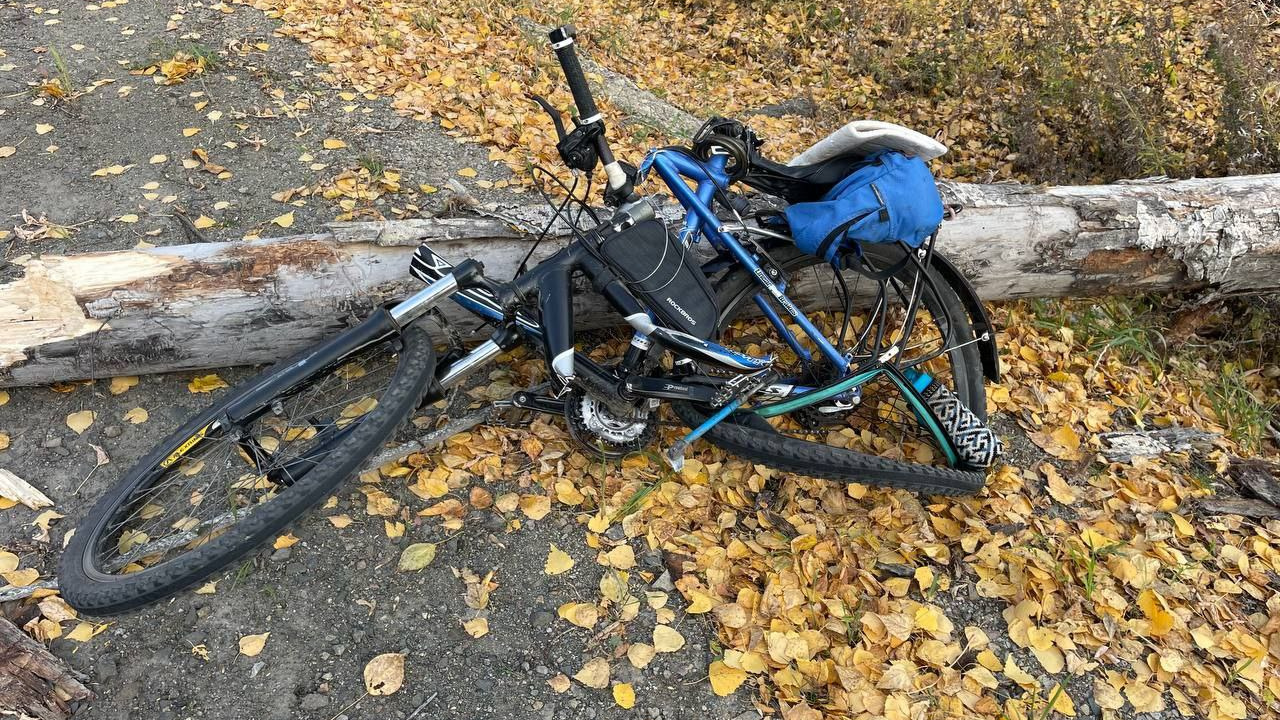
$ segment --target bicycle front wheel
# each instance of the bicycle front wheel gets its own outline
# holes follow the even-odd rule
[[[60,594],[79,611],[100,615],[124,612],[169,596],[205,578],[264,543],[354,474],[420,403],[434,374],[435,354],[430,336],[414,326],[395,336],[367,342],[368,328],[360,325],[334,341],[344,348],[334,359],[305,371],[309,351],[279,364],[216,399],[212,406],[176,431],[139,462],[81,521],[64,554],[59,575]],[[255,409],[242,419],[230,422],[228,412],[257,389],[278,385],[273,397],[254,402]],[[288,372],[291,382],[278,382]]]
[[[948,467],[945,447],[923,426],[916,411],[889,378],[883,376],[861,387],[857,396],[843,403],[804,408],[766,420],[749,412],[736,413],[704,435],[708,441],[732,453],[775,468],[828,479],[908,489],[932,494],[957,495],[974,493],[983,487],[986,473]],[[849,348],[864,359],[876,357],[893,344],[902,349],[894,364],[924,372],[949,388],[980,420],[986,417],[981,362],[967,313],[955,291],[932,269],[909,265],[887,283],[884,297],[869,289],[865,277],[849,270],[837,271],[827,263],[787,245],[772,252],[773,258],[790,277],[791,297],[800,298],[807,315],[835,346]],[[791,381],[819,387],[836,378],[811,343],[802,343],[812,360],[805,362],[766,319],[750,316],[758,286],[748,273],[735,269],[718,282],[721,343],[754,354],[771,353],[778,357],[779,370]],[[681,421],[694,427],[710,415],[709,409],[686,403],[672,403]],[[901,258],[890,247],[872,250],[872,261],[890,267]],[[921,287],[911,323],[906,323],[913,287]],[[850,296],[847,316],[843,297]],[[877,322],[883,316],[883,332]]]

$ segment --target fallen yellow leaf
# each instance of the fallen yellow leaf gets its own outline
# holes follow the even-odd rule
[[[135,376],[120,376],[111,379],[108,387],[109,391],[112,395],[119,395],[138,384],[139,378]]]
[[[546,516],[551,510],[551,502],[549,497],[542,495],[531,495],[524,495],[519,498],[519,506],[521,511],[531,520],[539,520]]]
[[[659,624],[655,626],[653,633],[653,645],[656,652],[675,652],[681,649],[685,644],[685,639],[677,630],[667,625]]]
[[[403,572],[419,571],[429,565],[435,559],[437,548],[434,543],[415,543],[406,547],[402,552],[396,568]]]
[[[561,673],[551,678],[547,681],[548,685],[557,693],[565,693],[571,686],[571,682],[569,678],[562,673]]]
[[[613,685],[612,692],[615,703],[620,707],[624,709],[631,709],[635,703],[635,693],[633,687],[630,683],[617,683]]]
[[[73,630],[65,635],[66,639],[74,640],[78,642],[86,642],[109,627],[109,623],[97,624],[86,622],[80,622]]]
[[[366,664],[363,674],[366,689],[369,694],[379,696],[389,695],[399,690],[403,684],[405,672],[405,655],[400,653],[385,653],[375,657]]]
[[[716,695],[725,696],[731,695],[745,680],[748,674],[743,670],[729,667],[722,661],[718,660],[711,663],[709,670],[709,677],[712,688]]]
[[[566,572],[574,566],[574,561],[568,554],[561,550],[554,544],[550,544],[550,550],[544,568],[545,575],[557,575]]]
[[[599,610],[597,606],[591,603],[575,602],[571,602],[561,605],[556,612],[561,618],[579,627],[590,629],[594,628],[599,618]]]
[[[642,669],[648,665],[656,655],[656,649],[651,645],[643,643],[633,643],[628,647],[627,654],[627,658],[634,667],[638,669]]]
[[[209,374],[196,377],[191,380],[188,385],[189,392],[194,393],[209,393],[219,389],[228,388],[228,384],[215,374]]]
[[[489,632],[489,627],[487,619],[482,617],[463,622],[464,629],[472,638],[479,638],[485,635]]]
[[[246,656],[255,657],[262,652],[269,637],[270,631],[265,633],[242,636],[239,640],[239,652]]]
[[[610,668],[607,660],[599,656],[588,661],[573,678],[577,680],[588,687],[602,689],[608,686],[610,675]]]
[[[23,569],[7,571],[0,574],[9,584],[15,587],[24,587],[29,585],[36,581],[39,577],[39,572],[33,568],[23,568]]]
[[[68,427],[78,434],[81,434],[90,427],[96,418],[96,414],[90,410],[85,410],[69,414],[66,418],[66,423]]]

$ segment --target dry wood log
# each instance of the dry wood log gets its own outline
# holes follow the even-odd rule
[[[1173,427],[1156,430],[1112,432],[1099,435],[1105,446],[1100,452],[1111,462],[1129,463],[1136,457],[1155,457],[1174,452],[1184,452],[1194,449],[1205,451],[1210,449],[1214,440],[1221,436],[1217,433],[1213,433],[1192,428]]]
[[[1251,495],[1280,508],[1280,464],[1274,463],[1259,459],[1247,459],[1234,458],[1226,473],[1237,483],[1242,494]]]
[[[36,510],[46,507],[51,507],[54,503],[38,489],[33,486],[7,469],[0,468],[0,497],[19,502],[32,510]]]
[[[19,718],[33,718],[37,720],[64,720],[72,716],[76,704],[91,698],[92,694],[68,668],[42,645],[31,638],[6,619],[0,618],[0,715],[12,714]]]
[[[247,242],[213,243],[26,259],[20,278],[0,285],[0,386],[41,384],[61,380],[262,363],[281,358],[337,330],[375,306],[418,286],[407,277],[408,258],[420,240],[430,240],[446,259],[480,258],[494,277],[509,277],[529,246],[529,236],[548,216],[542,207],[504,206],[485,208],[483,217],[338,225],[329,232]],[[1026,186],[946,184],[945,191],[968,208],[944,226],[938,247],[962,268],[985,299],[1126,293],[1213,288],[1223,293],[1280,289],[1280,175],[1100,186],[1035,188]],[[599,303],[580,298],[583,325],[612,321]],[[543,257],[567,241],[563,233],[542,244]],[[456,311],[448,317],[458,320],[470,317]]]
[[[1203,514],[1221,515],[1227,514],[1258,519],[1280,518],[1280,508],[1264,501],[1250,498],[1232,497],[1225,498],[1206,498],[1195,501],[1194,506],[1196,512]]]

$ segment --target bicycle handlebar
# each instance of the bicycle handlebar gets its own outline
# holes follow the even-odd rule
[[[577,56],[574,41],[576,30],[573,25],[566,25],[554,29],[549,34],[551,45],[556,54],[570,88],[581,122],[588,123],[600,119],[598,110]]]
[[[571,24],[555,28],[548,35],[570,88],[579,116],[577,122],[580,126],[596,126],[588,129],[597,131],[594,138],[598,157],[604,168],[608,181],[605,196],[606,204],[616,207],[634,196],[634,167],[630,173],[614,158],[605,135],[603,120],[595,102],[576,53],[575,44],[576,29]],[[575,134],[585,128],[581,127],[570,134]]]

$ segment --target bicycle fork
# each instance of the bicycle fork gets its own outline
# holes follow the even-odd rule
[[[462,289],[484,285],[483,264],[473,260],[465,260],[415,293],[386,311],[398,331],[429,312],[447,298],[453,297]],[[447,389],[457,384],[477,369],[491,362],[502,352],[515,344],[516,339],[507,327],[500,327],[492,337],[443,368],[438,368],[436,380],[440,390]]]

